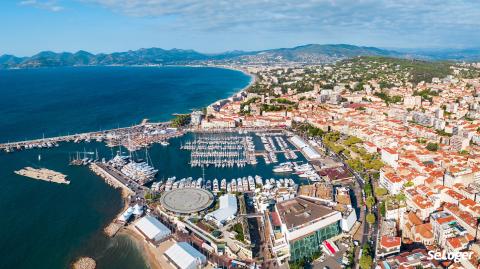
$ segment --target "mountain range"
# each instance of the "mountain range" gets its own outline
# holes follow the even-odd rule
[[[57,53],[49,51],[44,51],[30,57],[17,57],[13,55],[0,55],[0,68],[22,68],[95,65],[164,65],[187,64],[199,64],[214,63],[218,64],[235,63],[260,63],[264,64],[289,63],[317,64],[334,62],[340,60],[360,56],[379,56],[403,58],[412,58],[426,60],[438,60],[471,61],[480,60],[480,49],[456,50],[452,49],[446,50],[391,50],[372,47],[367,47],[342,44],[326,45],[311,44],[290,48],[284,48],[256,51],[232,51],[215,54],[201,53],[193,50],[152,48],[133,50],[121,52],[93,54],[82,50],[74,53],[66,52]]]

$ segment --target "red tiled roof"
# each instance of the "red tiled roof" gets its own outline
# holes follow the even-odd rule
[[[385,248],[389,248],[400,247],[401,243],[401,239],[402,238],[398,237],[382,236],[380,242],[381,246]]]
[[[271,212],[271,216],[272,222],[273,225],[278,227],[281,226],[281,222],[280,217],[277,212],[273,211],[275,212]]]

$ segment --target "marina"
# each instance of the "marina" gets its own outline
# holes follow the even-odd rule
[[[107,140],[81,141],[77,143],[73,141],[63,144],[71,149],[61,153],[64,157],[64,164],[74,169],[85,169],[86,166],[97,175],[103,178],[106,183],[122,191],[127,207],[108,224],[103,227],[102,232],[112,239],[121,234],[125,226],[129,226],[141,217],[140,208],[156,210],[147,206],[147,194],[153,197],[161,197],[168,192],[180,193],[172,199],[165,197],[162,208],[174,214],[185,214],[190,209],[174,206],[175,200],[184,199],[183,193],[198,193],[190,190],[195,190],[212,195],[214,200],[223,199],[224,195],[256,197],[255,207],[259,210],[268,207],[270,201],[285,201],[295,196],[300,186],[318,179],[315,170],[298,152],[288,141],[289,134],[281,132],[263,132],[239,131],[226,133],[206,132],[183,132],[180,136],[169,139],[167,143],[156,143],[141,149],[131,146],[132,136],[126,133],[126,142],[121,145],[112,146]],[[41,158],[36,158],[38,162],[48,161],[50,151],[55,151],[63,147],[54,147],[48,151],[38,148],[31,149],[32,154],[37,157],[41,154]],[[260,218],[261,214],[251,213],[241,213],[239,217],[252,218]],[[206,204],[198,209],[202,215],[213,208]],[[191,209],[198,205],[187,199]],[[264,155],[268,155],[268,158],[258,158]],[[296,155],[296,159],[292,160],[292,154]],[[12,155],[24,153],[18,152]]]
[[[240,167],[244,167],[247,163],[254,164],[257,162],[254,153],[255,149],[252,138],[251,136],[229,136],[204,134],[192,141],[187,141],[180,149],[189,150],[191,159],[190,163],[191,167],[200,167],[212,165],[215,167],[231,167],[235,166]]]
[[[160,181],[151,186],[151,190],[155,192],[169,191],[178,189],[189,188],[194,188],[207,190],[216,194],[221,192],[224,193],[240,193],[255,192],[256,189],[261,189],[263,188],[270,189],[274,187],[297,187],[297,185],[292,178],[268,178],[264,179],[258,175],[253,176],[250,175],[241,177],[228,179],[228,184],[226,178],[219,180],[216,178],[212,181],[201,178],[195,179],[192,177],[178,179],[175,177],[170,177],[164,182]]]
[[[137,243],[121,231],[111,238],[105,236],[104,229],[123,209],[121,193],[89,169],[92,162],[102,165],[102,159],[111,160],[120,145],[124,153],[127,147],[133,150],[141,146],[148,146],[154,167],[160,171],[155,178],[192,175],[196,178],[202,175],[200,168],[191,170],[186,157],[178,150],[179,131],[160,122],[170,120],[173,112],[188,112],[190,108],[205,106],[246,86],[251,78],[239,72],[217,68],[159,67],[78,67],[72,68],[44,68],[25,70],[2,71],[3,101],[0,154],[2,186],[0,190],[0,204],[4,209],[15,205],[17,211],[3,216],[0,221],[2,226],[15,229],[5,229],[0,235],[2,242],[1,251],[9,254],[2,258],[2,268],[67,268],[79,257],[92,257],[97,263],[97,269],[120,268],[151,268]],[[23,178],[13,172],[26,167],[44,167],[68,175],[69,188]],[[69,165],[70,160],[76,158],[76,152],[80,152],[80,159],[84,158],[83,152],[94,152],[98,149],[98,158],[93,154],[86,154],[90,164],[83,165]],[[211,167],[205,169],[208,178],[215,173]],[[127,181],[128,187],[137,192],[136,185]],[[151,118],[148,123],[137,125],[144,118]],[[24,96],[20,102],[17,96]],[[138,155],[144,155],[142,150]]]
[[[245,167],[246,164],[255,165],[258,163],[257,156],[263,157],[265,164],[271,164],[278,163],[279,160],[277,154],[283,154],[285,160],[294,160],[298,159],[297,150],[293,148],[286,142],[285,133],[281,132],[254,132],[246,130],[245,131],[239,130],[237,135],[234,133],[226,133],[206,132],[195,134],[195,139],[187,141],[181,145],[181,149],[190,151],[190,163],[191,167],[206,167],[211,166],[220,168],[237,166],[238,167]],[[256,137],[260,138],[261,145],[254,142]]]
[[[197,193],[190,190],[197,190],[203,193],[211,193],[215,201],[226,195],[256,197],[255,206],[258,210],[268,207],[271,201],[285,201],[295,196],[300,186],[316,179],[311,174],[314,169],[300,154],[294,162],[289,158],[287,152],[296,152],[292,145],[287,143],[288,134],[282,133],[249,132],[235,133],[194,133],[190,132],[169,140],[168,145],[157,143],[141,150],[130,150],[125,146],[110,147],[105,141],[75,142],[64,143],[70,149],[62,152],[64,164],[74,170],[85,170],[85,166],[104,179],[107,184],[122,190],[127,207],[110,222],[103,227],[102,232],[113,239],[125,229],[141,217],[140,208],[155,210],[151,207],[145,207],[148,203],[145,198],[148,193],[153,197],[163,197],[164,194],[172,192],[179,193],[173,199],[166,197],[161,207],[173,214],[185,214],[192,208],[204,214],[213,208],[208,203],[196,209],[197,204],[188,199],[188,208],[177,207],[175,201],[186,199],[182,193]],[[55,147],[48,151],[42,150],[42,159],[38,158],[38,162],[48,161],[51,157],[49,151],[58,151],[61,147]],[[262,217],[260,213],[240,213],[239,216],[246,219]],[[276,157],[276,163],[256,159],[263,154]],[[31,154],[36,157],[41,149],[32,149]],[[31,152],[26,151],[6,155],[10,156]],[[77,160],[82,165],[68,165]],[[193,160],[198,165],[191,165]]]

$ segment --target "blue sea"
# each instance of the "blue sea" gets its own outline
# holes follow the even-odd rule
[[[186,113],[193,109],[202,108],[219,99],[228,97],[248,85],[251,78],[241,72],[227,69],[196,67],[66,67],[58,68],[23,69],[15,70],[0,70],[0,142],[36,138],[104,129],[138,124],[144,117],[156,122],[170,119],[173,113]]]
[[[69,155],[84,148],[88,151],[98,149],[101,157],[111,158],[111,151],[102,144],[94,142],[86,144],[63,143],[58,147],[50,149],[38,149],[9,153],[0,152],[0,206],[2,213],[0,220],[0,269],[65,269],[79,256],[91,256],[96,260],[98,269],[140,269],[148,267],[138,246],[126,236],[120,236],[110,239],[103,236],[102,229],[122,210],[121,194],[106,184],[86,168],[68,165]],[[170,119],[173,113],[184,113],[196,108],[204,107],[216,100],[227,97],[248,85],[250,77],[238,71],[214,68],[172,67],[69,67],[20,70],[0,70],[0,141],[10,141],[103,129],[136,124],[145,118],[157,121]],[[155,165],[160,169],[159,178],[177,174],[199,176],[200,171],[188,169],[188,154],[184,152],[177,158],[180,140],[176,139],[170,147],[155,146],[151,150]],[[44,167],[65,173],[71,181],[70,186],[33,180],[16,175],[12,172],[26,166]],[[255,173],[258,168],[250,167],[243,170],[232,170],[229,176],[233,177],[246,173]],[[208,169],[207,174],[221,176],[225,171]]]

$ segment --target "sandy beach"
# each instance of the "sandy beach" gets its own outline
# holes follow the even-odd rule
[[[134,229],[136,228],[132,225],[129,225],[120,231],[119,234],[127,236],[137,245],[144,256],[144,258],[149,266],[153,269],[166,269],[172,267],[168,265],[168,261],[163,257],[163,253],[174,243],[173,238],[161,243],[159,247],[155,247],[147,242],[139,232]]]
[[[217,66],[215,67],[226,69],[242,72],[244,74],[250,77],[251,79],[248,85],[243,88],[239,91],[233,94],[232,96],[234,96],[245,91],[253,85],[256,81],[257,77],[253,74],[249,73],[247,70],[240,68],[224,66]]]
[[[209,106],[219,101],[228,99],[228,98],[233,97],[240,93],[244,92],[253,85],[256,81],[257,77],[253,74],[249,73],[248,71],[241,68],[237,68],[229,66],[207,66],[206,67],[210,67],[219,68],[232,70],[240,72],[250,77],[251,79],[248,85],[238,91],[233,93],[230,97],[222,99],[217,100],[209,105]],[[205,66],[191,66],[194,67],[205,67]]]

